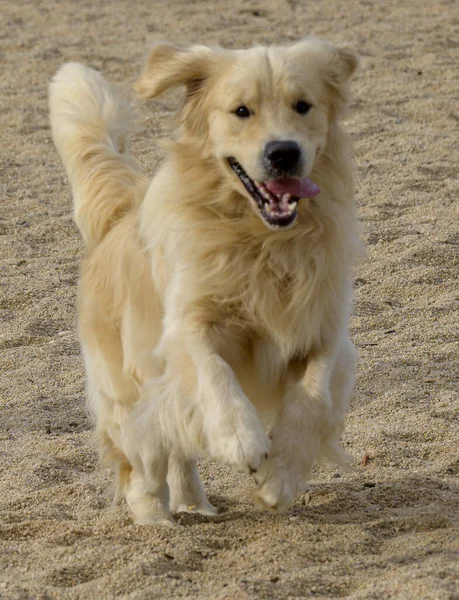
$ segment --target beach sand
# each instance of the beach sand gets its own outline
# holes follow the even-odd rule
[[[453,600],[459,598],[458,474],[459,469],[458,332],[459,269],[458,154],[459,89],[458,84],[459,11],[455,1],[398,0],[298,1],[137,1],[3,0],[1,21],[0,174],[0,599],[265,599],[318,598]],[[176,530],[134,526],[124,504],[111,512],[111,477],[98,461],[85,408],[84,372],[76,331],[75,296],[83,245],[72,219],[70,187],[51,141],[47,105],[47,83],[62,63],[75,60],[93,66],[130,93],[138,119],[132,138],[132,151],[150,175],[163,155],[160,141],[169,138],[180,94],[174,93],[148,103],[137,100],[132,89],[152,40],[244,47],[257,43],[288,43],[310,33],[356,47],[362,56],[347,125],[355,144],[358,208],[368,253],[356,270],[351,334],[360,352],[359,373],[343,444],[356,457],[356,466],[346,473],[326,464],[315,469],[308,492],[288,513],[278,516],[259,511],[250,501],[254,486],[250,479],[209,461],[201,461],[201,473],[210,498],[225,510],[218,518],[181,515]]]

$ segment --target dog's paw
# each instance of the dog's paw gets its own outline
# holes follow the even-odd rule
[[[153,494],[144,492],[143,487],[143,480],[139,478],[135,482],[130,484],[126,493],[126,501],[131,510],[134,523],[138,525],[150,525],[166,527],[176,527],[177,525],[171,515],[168,507],[166,498],[153,495]]]
[[[171,508],[171,512],[176,513],[180,513],[184,512],[192,514],[198,514],[208,516],[215,516],[220,514],[221,510],[217,507],[208,502],[200,505],[178,505]]]
[[[254,409],[251,411],[235,411],[225,421],[215,422],[213,430],[209,432],[208,441],[208,450],[212,458],[225,463],[244,473],[252,474],[256,472],[267,456],[270,448],[270,441],[262,426]]]
[[[154,514],[147,515],[143,514],[139,516],[134,515],[134,524],[141,526],[155,526],[171,528],[179,527],[179,524],[171,518],[159,517]]]
[[[193,501],[191,498],[188,503],[182,499],[181,501],[175,501],[171,500],[171,504],[170,507],[171,513],[178,513],[185,512],[194,514],[198,514],[210,516],[214,516],[220,514],[220,509],[212,504],[204,497],[200,497]]]
[[[286,464],[278,457],[266,459],[254,477],[258,487],[253,499],[257,505],[264,509],[276,512],[281,513],[289,509],[297,498],[303,493],[306,486],[305,477],[302,477],[299,471]]]

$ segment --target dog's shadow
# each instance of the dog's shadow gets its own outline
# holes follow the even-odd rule
[[[218,495],[209,495],[209,501],[220,508],[220,513],[212,516],[190,513],[180,513],[176,516],[178,524],[187,527],[203,524],[220,524],[233,522],[252,521],[292,524],[292,522],[334,525],[361,525],[390,528],[391,524],[396,527],[406,530],[420,531],[448,527],[454,514],[458,507],[459,485],[450,478],[412,476],[380,481],[363,481],[319,483],[312,484],[308,492],[300,498],[290,510],[280,514],[262,510],[253,505]]]

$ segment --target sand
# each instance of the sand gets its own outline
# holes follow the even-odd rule
[[[458,84],[459,10],[454,1],[397,0],[299,1],[137,1],[3,0],[1,11],[1,54],[0,337],[0,599],[107,599],[111,598],[282,599],[292,598],[459,599],[458,472],[459,468],[458,335]],[[309,492],[284,516],[261,512],[251,504],[252,481],[222,466],[204,460],[200,468],[211,500],[225,510],[218,518],[181,515],[177,530],[134,526],[124,505],[110,512],[110,476],[98,463],[84,401],[84,374],[75,327],[75,294],[83,245],[73,221],[69,186],[50,139],[47,110],[47,82],[64,61],[80,61],[103,70],[110,79],[131,90],[149,45],[155,39],[244,47],[256,43],[285,43],[311,32],[337,42],[349,42],[361,51],[361,68],[354,81],[354,100],[346,123],[355,143],[358,182],[357,198],[367,254],[357,268],[351,332],[360,353],[359,373],[344,443],[357,459],[355,468],[345,473],[325,465],[315,469]],[[170,134],[177,93],[143,104],[132,95],[138,118],[131,148],[150,175],[162,154],[160,142]]]

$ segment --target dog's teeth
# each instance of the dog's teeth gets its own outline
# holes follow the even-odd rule
[[[272,197],[268,190],[263,186],[261,186],[257,189],[259,190],[261,194],[266,200],[271,201]]]
[[[259,182],[255,180],[251,180],[240,164],[232,160],[230,164],[246,188],[258,203],[260,211],[271,218],[270,227],[276,229],[281,227],[281,221],[294,215],[298,202],[290,193],[286,192],[278,195],[271,192],[263,182]],[[279,226],[275,223],[279,220]]]

